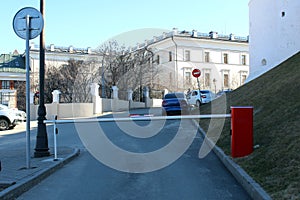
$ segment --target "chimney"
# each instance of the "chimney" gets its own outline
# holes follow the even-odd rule
[[[178,28],[173,28],[173,35],[177,35],[178,33]]]
[[[197,30],[192,30],[192,37],[197,37],[198,35],[197,34]]]
[[[218,33],[213,31],[209,32],[209,34],[211,39],[215,39],[218,38]]]
[[[51,44],[50,47],[50,51],[52,51],[52,53],[55,49],[54,44]]]
[[[157,41],[157,37],[155,36],[153,36],[153,42],[155,43]]]
[[[88,47],[87,49],[87,53],[90,54],[92,53],[92,51],[91,47]]]
[[[69,48],[69,52],[72,53],[74,52],[74,50],[73,46],[70,46]]]

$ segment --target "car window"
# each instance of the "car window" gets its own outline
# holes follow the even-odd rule
[[[195,96],[199,93],[197,91],[193,91],[192,96]]]
[[[184,94],[182,93],[170,93],[165,95],[165,99],[178,98],[184,98]]]
[[[202,93],[206,94],[210,92],[206,90],[201,90],[201,94]]]

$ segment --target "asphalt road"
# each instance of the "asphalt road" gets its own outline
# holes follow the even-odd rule
[[[196,199],[251,199],[244,190],[212,152],[202,159],[198,159],[198,153],[203,141],[198,132],[186,151],[184,151],[180,158],[162,168],[145,173],[139,173],[138,170],[142,169],[146,169],[153,163],[160,163],[176,154],[176,150],[181,149],[180,145],[163,155],[155,157],[152,163],[143,162],[143,158],[139,163],[130,163],[131,159],[125,159],[119,158],[115,152],[109,152],[102,148],[105,143],[97,141],[91,143],[83,138],[82,134],[96,135],[103,131],[108,139],[114,144],[127,152],[133,152],[137,154],[145,154],[159,150],[172,143],[181,128],[182,124],[180,120],[174,120],[159,124],[151,124],[148,122],[134,122],[133,126],[128,122],[123,122],[120,124],[113,122],[107,122],[100,125],[101,128],[94,128],[96,123],[77,126],[73,124],[65,124],[59,125],[58,146],[66,146],[80,148],[81,152],[80,156],[59,170],[18,198],[29,200],[41,199],[45,200],[50,199],[144,199],[173,199],[187,199],[191,200]],[[114,162],[110,163],[101,162],[93,150],[97,143],[102,154],[109,155]],[[189,131],[185,126],[184,131],[187,132],[187,136],[182,135],[178,138],[179,144],[186,142],[189,138]],[[53,145],[52,130],[52,126],[48,126],[49,146]],[[113,166],[107,167],[116,163],[123,163],[122,167],[123,171],[116,170]],[[192,122],[188,120],[184,122],[189,126],[193,126]],[[158,133],[150,135],[153,131]],[[142,166],[136,169],[136,165]],[[139,110],[142,113],[147,111]],[[137,173],[125,172],[130,171]],[[161,126],[164,128],[157,128]]]

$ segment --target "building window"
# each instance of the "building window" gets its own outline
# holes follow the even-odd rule
[[[204,77],[205,81],[204,79],[205,83],[205,87],[210,87],[210,81],[211,83],[210,78],[210,73],[205,73]]]
[[[228,74],[224,74],[224,78],[223,76],[224,82],[224,86],[225,88],[229,88],[229,75]]]
[[[185,80],[186,84],[191,84],[191,72],[185,72]]]
[[[169,55],[169,61],[172,61],[172,52],[170,50]]]
[[[262,59],[261,63],[264,67],[267,63],[266,59]]]
[[[242,60],[241,58],[242,64],[242,65],[246,65],[246,55],[242,55]]]
[[[210,62],[210,57],[208,56],[210,56],[209,52],[205,52],[204,58],[205,62]]]
[[[6,80],[2,80],[4,81],[0,81],[2,82],[1,85],[1,89],[10,89],[10,81]]]
[[[228,64],[228,55],[229,54],[225,53],[223,55],[223,62],[224,64]]]
[[[282,12],[281,15],[283,18],[285,16],[285,12]]]
[[[189,50],[185,50],[185,61],[190,61],[190,51]]]

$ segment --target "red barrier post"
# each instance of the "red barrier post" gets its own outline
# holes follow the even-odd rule
[[[252,153],[253,151],[253,107],[249,106],[244,107],[240,107],[232,106],[231,109],[231,154],[233,158],[246,156]]]

